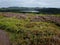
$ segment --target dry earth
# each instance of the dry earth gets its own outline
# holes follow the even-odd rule
[[[10,45],[9,39],[5,31],[1,30],[0,31],[0,45]]]

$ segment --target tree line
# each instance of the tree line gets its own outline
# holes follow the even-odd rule
[[[37,13],[50,14],[60,14],[60,8],[40,8],[38,7],[34,8],[22,7],[10,7],[6,8],[0,8],[0,12],[16,12],[25,13],[29,13],[27,12],[23,12],[25,11],[39,11]],[[30,12],[30,13],[31,13],[32,12]],[[36,13],[37,12],[35,12],[35,13]]]

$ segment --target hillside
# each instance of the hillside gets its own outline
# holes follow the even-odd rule
[[[35,14],[29,13],[31,14],[27,13],[23,14],[24,13],[18,13],[4,12],[0,12],[0,29],[5,30],[7,33],[9,37],[11,44],[12,45],[60,45],[60,15],[52,15],[44,14],[46,15],[40,14]]]
[[[39,13],[46,14],[60,14],[60,8],[46,8],[34,7],[36,8],[30,7],[32,8],[24,7],[9,7],[5,8],[0,8],[0,12],[13,12],[26,13],[33,13],[31,12],[36,13],[41,14]]]

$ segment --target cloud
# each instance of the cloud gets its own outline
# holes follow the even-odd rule
[[[17,6],[22,7],[20,6],[27,7],[55,7],[60,8],[60,0],[0,0],[0,7],[8,7],[13,6]]]

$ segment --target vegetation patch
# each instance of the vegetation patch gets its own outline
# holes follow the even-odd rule
[[[19,19],[15,17],[9,17],[9,18],[4,16],[0,16],[0,29],[2,29],[6,31],[10,39],[11,45],[51,45],[49,44],[53,45],[51,44],[58,45],[60,44],[59,41],[60,43],[60,26],[55,25],[55,23],[48,22],[46,21],[47,22],[39,21],[34,21],[36,22],[32,21],[31,20],[32,17],[30,16],[26,17],[28,18],[22,19],[23,18]],[[30,19],[30,17],[31,17],[31,18]],[[56,42],[56,43],[55,44],[55,42]]]

